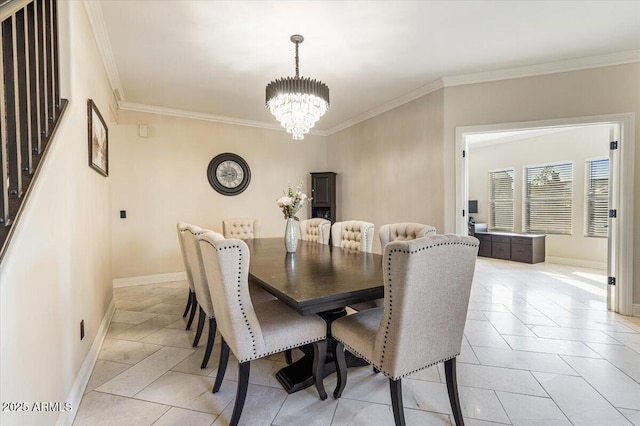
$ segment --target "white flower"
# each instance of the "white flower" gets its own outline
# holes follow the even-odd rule
[[[291,205],[292,201],[290,197],[288,197],[284,196],[286,197],[282,197],[279,199],[277,201],[278,206],[282,207]]]

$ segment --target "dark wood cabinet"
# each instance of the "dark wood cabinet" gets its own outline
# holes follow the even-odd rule
[[[475,236],[480,241],[480,245],[478,253],[479,256],[489,257],[528,263],[537,263],[545,261],[545,235],[529,234],[521,234],[484,231],[480,232],[476,230]]]
[[[319,173],[311,173],[311,218],[323,218],[329,220],[334,223],[336,219],[336,172],[323,172]]]

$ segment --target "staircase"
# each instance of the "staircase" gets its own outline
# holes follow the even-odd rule
[[[3,258],[24,205],[54,137],[56,129],[69,102],[59,96],[58,8],[57,0],[35,0],[27,1],[13,0],[0,3],[1,28],[0,33],[0,69],[2,76],[0,80],[0,263]]]

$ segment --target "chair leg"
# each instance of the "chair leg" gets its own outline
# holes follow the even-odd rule
[[[324,388],[323,379],[323,371],[326,358],[327,347],[327,343],[326,339],[321,341],[317,341],[313,343],[314,354],[312,370],[316,388],[318,392],[320,399],[323,400],[327,399],[327,395]]]
[[[184,313],[183,313],[182,317],[184,318],[189,312],[193,300],[192,293],[193,293],[190,288],[189,291],[187,302]]]
[[[209,318],[209,327],[207,344],[203,360],[201,365],[201,369],[203,369],[207,366],[214,344],[217,325],[216,321],[214,317]]]
[[[218,369],[214,385],[211,393],[217,393],[221,386],[225,374],[229,356],[229,347],[223,337],[221,340],[221,347],[219,363]]]
[[[457,385],[456,364],[456,357],[448,360],[444,362],[445,369],[445,373],[449,398],[455,422],[457,426],[464,426],[464,422],[461,409]]]
[[[249,382],[250,368],[250,362],[239,363],[239,376],[238,380],[236,397],[232,417],[230,421],[230,426],[237,426],[242,412],[245,400]]]
[[[401,379],[395,380],[389,379],[390,389],[391,393],[391,397],[393,410],[395,423],[396,426],[406,426],[403,408],[402,394]]]
[[[197,302],[197,298],[195,296],[195,291],[193,294],[193,298],[191,306],[191,312],[186,327],[187,330],[191,328],[194,319],[198,304]]]
[[[199,317],[196,334],[195,335],[192,347],[197,347],[204,327],[204,324],[206,315],[203,309],[201,308],[200,307],[199,313]]]
[[[285,359],[287,364],[289,365],[293,363],[292,355],[292,351],[291,349],[287,349],[284,353],[285,355]]]
[[[337,341],[333,348],[333,354],[334,362],[336,367],[337,379],[337,384],[333,394],[335,399],[339,399],[346,385],[347,377],[347,370],[345,354],[344,344],[338,341]]]

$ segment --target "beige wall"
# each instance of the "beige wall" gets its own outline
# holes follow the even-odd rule
[[[87,356],[102,320],[112,299],[111,269],[111,226],[109,218],[109,180],[88,167],[87,118],[87,98],[93,98],[110,126],[109,113],[110,88],[81,2],[59,2],[62,93],[70,102],[22,217],[15,229],[15,234],[0,268],[1,361],[0,366],[2,402],[66,402],[81,366]],[[54,424],[60,412],[2,413],[0,419],[1,424],[39,425]],[[80,341],[79,324],[83,318],[87,335]]]
[[[488,222],[489,206],[489,188],[488,171],[506,168],[514,168],[514,232],[523,232],[523,173],[526,166],[562,161],[569,161],[573,163],[573,235],[546,235],[546,251],[547,261],[559,258],[583,261],[585,266],[607,265],[607,238],[584,237],[585,161],[589,159],[608,157],[609,135],[609,126],[603,125],[576,128],[556,133],[505,143],[469,148],[468,166],[469,174],[469,198],[478,200],[479,212],[474,216],[477,222]]]
[[[184,271],[175,229],[177,221],[185,221],[220,232],[222,219],[232,217],[256,217],[261,219],[263,227],[262,236],[280,236],[284,235],[285,221],[275,202],[289,184],[294,186],[301,182],[306,192],[310,192],[310,172],[325,171],[326,146],[324,137],[308,135],[301,141],[293,141],[287,132],[127,111],[119,111],[119,124],[112,133],[111,204],[111,216],[113,231],[113,279]],[[251,168],[251,183],[244,192],[235,196],[222,196],[209,185],[206,174],[207,166],[213,157],[224,152],[236,153],[245,159]],[[137,136],[140,123],[148,126],[148,138]],[[309,210],[306,206],[297,216],[301,219],[308,218]],[[127,210],[127,219],[119,219],[119,210]]]
[[[386,223],[403,222],[417,222],[433,225],[442,233],[445,222],[443,204],[443,177],[445,165],[442,161],[443,149],[442,140],[443,118],[443,89],[435,92],[329,136],[327,148],[327,167],[338,174],[337,220],[363,220],[375,223],[374,251],[380,253],[380,244],[377,234],[380,227]]]
[[[585,70],[453,87],[445,88],[444,137],[444,161],[447,166],[444,180],[446,231],[455,230],[455,127],[466,126],[579,117],[619,113],[636,113],[636,119],[640,111],[640,63]],[[635,124],[635,157],[634,242],[634,265],[640,265],[640,198],[637,194],[640,189],[640,132]],[[634,303],[640,303],[640,267],[635,266],[634,271]]]

